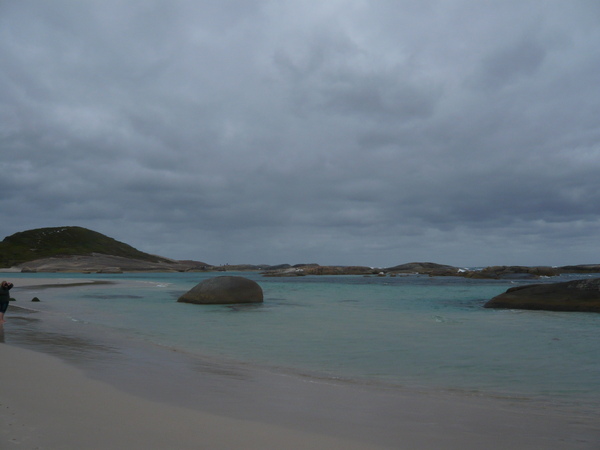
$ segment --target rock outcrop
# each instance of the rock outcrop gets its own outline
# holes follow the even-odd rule
[[[263,302],[263,292],[261,287],[254,281],[243,277],[235,276],[220,276],[205,280],[197,285],[186,293],[179,297],[178,302],[201,304],[227,304],[250,303],[259,303]]]
[[[321,266],[317,264],[308,264],[304,265],[300,264],[299,265],[289,266],[282,268],[275,269],[270,268],[267,271],[263,272],[263,276],[268,277],[289,277],[309,275],[365,275],[378,273],[379,271],[369,267],[363,266]]]
[[[547,266],[491,266],[478,270],[461,271],[458,275],[467,278],[496,279],[533,279],[541,277],[547,277],[558,276],[561,272],[559,269]]]
[[[590,312],[600,312],[600,278],[577,280],[566,282],[528,285],[511,288],[504,293],[493,298],[484,305],[487,308],[521,309],[536,310],[561,311]]]
[[[451,276],[459,274],[459,268],[452,266],[428,262],[412,262],[383,269],[384,273],[397,274],[425,274],[433,276]]]
[[[579,273],[583,274],[600,273],[600,265],[596,264],[588,264],[584,265],[564,266],[559,267],[543,266],[489,266],[479,270],[460,270],[456,275],[467,278],[486,279],[511,279],[515,280],[522,279],[534,279],[542,277],[552,277],[570,273]]]
[[[579,265],[561,266],[556,269],[561,273],[600,273],[600,264],[583,264]]]

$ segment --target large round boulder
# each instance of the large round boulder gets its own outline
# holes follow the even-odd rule
[[[220,276],[205,280],[197,285],[186,293],[179,297],[178,302],[192,303],[197,304],[226,304],[249,303],[258,303],[263,302],[263,292],[261,287],[254,281],[243,277],[235,276]]]
[[[566,282],[528,285],[511,288],[504,293],[493,298],[484,305],[487,308],[523,309],[534,310],[565,311],[590,312],[600,312],[600,277],[595,279],[577,280]]]

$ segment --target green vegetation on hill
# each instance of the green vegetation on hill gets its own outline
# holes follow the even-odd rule
[[[5,238],[0,244],[0,267],[8,267],[42,258],[81,255],[89,255],[93,253],[97,253],[153,262],[166,261],[165,259],[139,251],[135,248],[99,233],[82,227],[69,226],[67,227],[43,228],[19,232]]]

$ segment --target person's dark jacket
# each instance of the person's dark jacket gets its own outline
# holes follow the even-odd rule
[[[10,300],[10,296],[9,291],[12,287],[12,285],[9,285],[9,287],[6,287],[0,286],[0,303],[9,302]]]

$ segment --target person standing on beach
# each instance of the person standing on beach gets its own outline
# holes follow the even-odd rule
[[[6,281],[2,281],[0,285],[0,324],[5,323],[4,316],[9,304],[10,298],[9,290],[13,287],[13,284]]]

